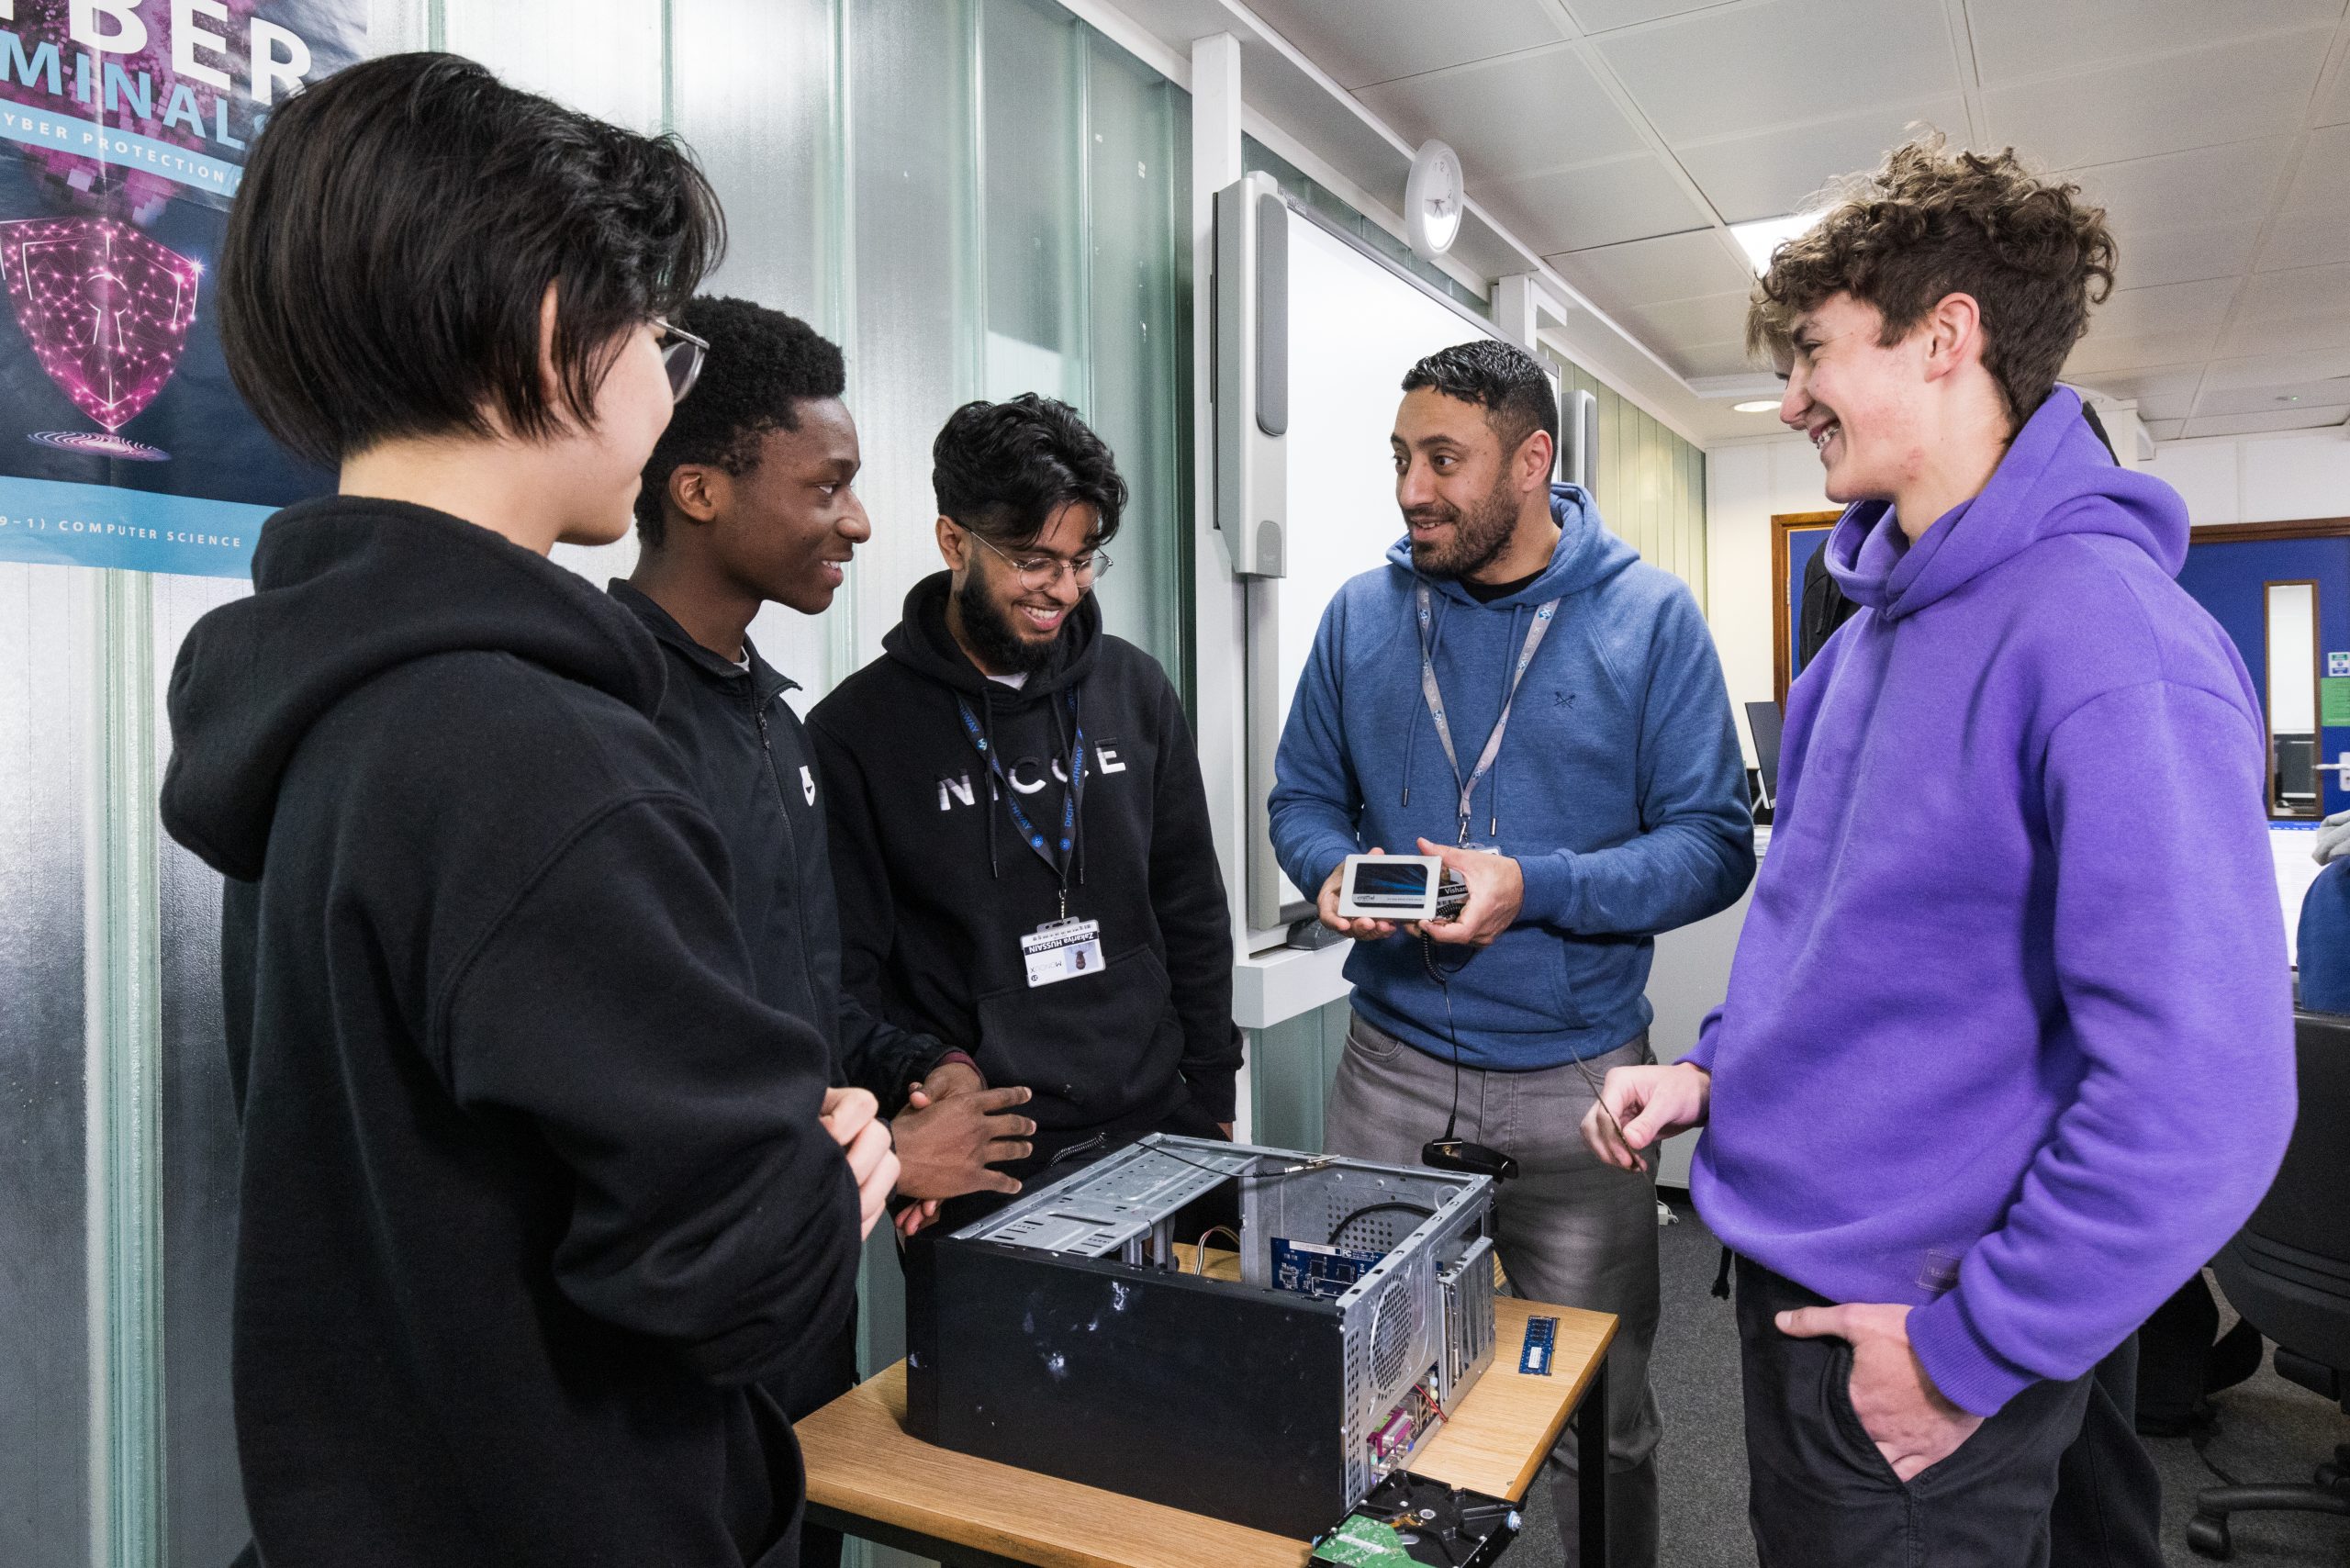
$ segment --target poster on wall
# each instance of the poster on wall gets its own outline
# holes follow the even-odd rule
[[[233,386],[220,348],[213,279],[247,149],[272,109],[300,85],[359,59],[364,49],[368,0],[19,0],[0,6],[0,262],[7,299],[0,317],[0,559],[243,578],[263,520],[283,505],[331,487],[330,476],[295,458],[263,431]]]

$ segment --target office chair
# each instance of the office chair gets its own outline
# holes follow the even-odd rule
[[[2300,1112],[2285,1159],[2266,1199],[2212,1264],[2227,1300],[2277,1346],[2273,1361],[2278,1375],[2350,1409],[2350,1222],[2344,1218],[2342,1194],[2350,1189],[2350,1015],[2301,1012],[2295,1016]],[[2202,1556],[2224,1560],[2232,1553],[2228,1519],[2232,1511],[2288,1510],[2350,1516],[2350,1442],[2317,1468],[2314,1482],[2231,1485],[2203,1490],[2186,1532],[2188,1545]]]

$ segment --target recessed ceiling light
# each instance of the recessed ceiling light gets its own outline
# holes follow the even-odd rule
[[[1755,399],[1732,404],[1732,411],[1746,413],[1774,411],[1782,406],[1780,400],[1773,399]]]
[[[1780,243],[1802,234],[1813,227],[1824,214],[1814,212],[1756,220],[1730,225],[1729,231],[1747,255],[1750,264],[1758,276],[1767,272],[1772,253]]]

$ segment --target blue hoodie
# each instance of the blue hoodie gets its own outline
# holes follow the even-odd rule
[[[1548,568],[1527,588],[1482,606],[1453,581],[1432,581],[1437,671],[1464,774],[1483,750],[1537,607],[1563,600],[1521,685],[1500,756],[1477,790],[1472,837],[1519,860],[1526,887],[1519,921],[1449,980],[1462,1063],[1480,1069],[1528,1071],[1613,1050],[1647,1027],[1651,934],[1698,920],[1736,902],[1755,868],[1742,766],[1718,657],[1700,612],[1685,587],[1606,532],[1583,489],[1553,485],[1550,509],[1562,532]],[[1409,537],[1392,545],[1386,566],[1349,580],[1325,612],[1281,742],[1270,803],[1272,845],[1287,876],[1311,894],[1347,855],[1374,847],[1412,855],[1416,839],[1456,840],[1458,789],[1422,696]],[[1427,1052],[1449,1059],[1445,1003],[1412,937],[1358,944],[1346,967],[1357,1009],[1375,1025]],[[1438,947],[1441,961],[1460,965],[1468,948]]]
[[[1943,1395],[1986,1416],[2034,1379],[2074,1379],[2112,1350],[2240,1226],[2273,1179],[2294,1116],[2289,978],[2262,802],[2264,730],[2250,678],[2223,631],[2172,580],[2188,544],[2185,505],[2158,479],[2115,467],[2061,387],[2026,422],[1984,490],[1909,543],[1886,502],[1853,506],[1827,542],[1831,573],[1862,609],[1829,642],[1791,690],[1774,834],[1720,1008],[1688,1058],[1713,1074],[1709,1124],[1695,1158],[1692,1192],[1709,1227],[1737,1251],[1834,1301],[1908,1304],[1914,1351]]]

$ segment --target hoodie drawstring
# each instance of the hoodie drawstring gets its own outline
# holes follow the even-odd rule
[[[1487,838],[1490,845],[1498,851],[1499,845],[1498,826],[1502,773],[1501,768],[1502,756],[1496,753],[1491,774],[1492,793],[1489,805],[1490,814]],[[1506,646],[1517,646],[1520,635],[1517,630],[1519,615],[1525,606],[1512,607],[1510,633]],[[1505,666],[1503,700],[1505,707],[1514,692],[1515,685],[1508,666]]]
[[[989,855],[992,878],[1001,881],[1001,872],[997,851],[998,833],[996,806],[1000,793],[991,767],[982,767],[981,778],[990,794],[990,804],[987,812]],[[992,730],[993,712],[992,683],[982,682],[983,715],[982,725],[985,756],[990,759],[997,756]]]
[[[1416,717],[1406,728],[1406,747],[1404,756],[1403,780],[1400,806],[1407,808],[1411,798],[1412,764],[1416,747],[1417,725]],[[1428,660],[1432,666],[1437,649],[1440,645],[1441,618],[1432,610],[1430,633],[1428,641]],[[1416,613],[1407,603],[1407,615]]]

